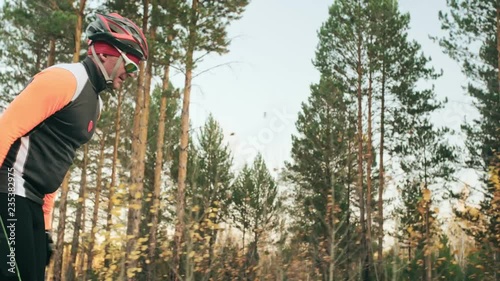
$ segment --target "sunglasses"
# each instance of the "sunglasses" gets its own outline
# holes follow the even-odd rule
[[[125,69],[128,74],[135,73],[139,70],[139,69],[138,65],[126,56],[126,53],[125,53],[116,47],[115,48],[117,49],[124,61],[124,63]]]

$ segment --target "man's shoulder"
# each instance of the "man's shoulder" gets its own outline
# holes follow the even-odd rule
[[[82,63],[60,63],[49,67],[44,70],[45,71],[51,71],[59,69],[63,69],[67,70],[72,73],[77,77],[82,76],[86,77],[87,75],[85,68]]]
[[[60,63],[47,68],[42,72],[48,73],[52,72],[53,74],[49,76],[58,76],[61,80],[68,79],[76,80],[76,93],[80,92],[89,79],[89,76],[84,65],[81,63]]]
[[[72,101],[76,99],[80,95],[86,84],[88,84],[89,78],[88,74],[85,67],[82,63],[60,63],[49,67],[43,70],[35,76],[33,80],[42,83],[41,81],[43,81],[52,87],[63,87],[63,85],[74,85],[70,87],[73,94]]]

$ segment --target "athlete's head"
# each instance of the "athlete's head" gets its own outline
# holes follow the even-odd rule
[[[129,76],[134,76],[138,69],[139,61],[148,59],[148,47],[146,39],[141,29],[129,19],[123,17],[116,13],[105,15],[97,14],[96,19],[90,23],[86,31],[89,42],[88,54],[91,55],[103,74],[108,84],[116,89],[120,87],[125,79]]]

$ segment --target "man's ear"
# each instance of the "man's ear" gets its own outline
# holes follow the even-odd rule
[[[105,62],[107,58],[107,55],[101,53],[99,54],[98,55],[98,56],[101,62]]]

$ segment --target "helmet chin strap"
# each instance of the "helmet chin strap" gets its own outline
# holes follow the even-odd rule
[[[112,75],[108,75],[108,74],[103,64],[102,64],[95,51],[94,45],[91,45],[92,54],[96,63],[104,76],[107,86],[112,85],[113,81],[116,77],[119,68],[124,61],[122,57],[120,56],[115,65],[111,74]]]

